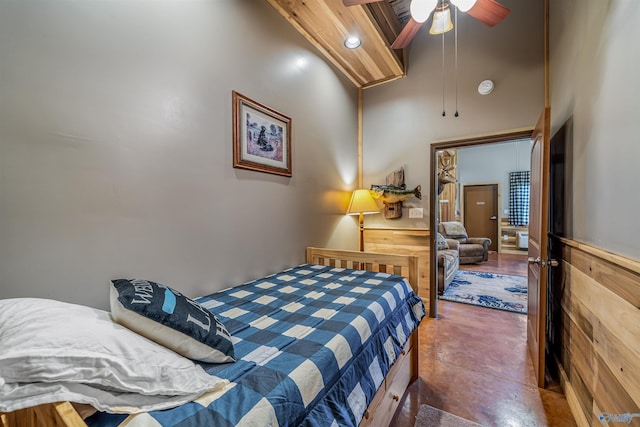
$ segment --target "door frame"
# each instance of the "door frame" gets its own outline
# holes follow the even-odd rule
[[[430,280],[429,299],[429,317],[433,318],[437,318],[437,263],[436,238],[438,207],[438,191],[437,174],[438,170],[437,153],[440,150],[483,145],[521,139],[529,139],[534,129],[533,127],[528,127],[514,130],[498,132],[487,135],[460,137],[461,138],[444,141],[435,142],[430,145],[430,186],[429,215],[430,233],[430,268],[429,276]]]
[[[495,252],[499,252],[500,246],[501,227],[502,213],[502,193],[501,182],[495,181],[497,182],[484,182],[466,183],[460,186],[460,216],[464,225],[465,221],[465,204],[464,199],[465,191],[465,187],[472,186],[480,186],[497,185],[497,219],[498,224],[497,224],[495,240],[497,247]]]

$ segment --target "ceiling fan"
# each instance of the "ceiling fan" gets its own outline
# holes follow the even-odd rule
[[[461,11],[467,13],[476,19],[491,27],[499,23],[510,13],[509,9],[494,0],[411,0],[410,7],[411,17],[395,40],[392,45],[392,49],[401,49],[407,47],[422,25],[429,17],[432,11],[436,11],[435,16],[438,11],[442,11],[450,7],[449,1]],[[350,6],[359,5],[376,2],[382,0],[343,0],[344,6]],[[440,32],[448,31],[451,27],[440,30]]]

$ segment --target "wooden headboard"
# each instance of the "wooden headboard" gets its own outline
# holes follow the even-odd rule
[[[418,279],[419,275],[418,264],[418,257],[409,255],[399,255],[343,250],[336,250],[323,248],[307,247],[307,263],[323,265],[334,267],[357,269],[388,273],[403,276],[407,278],[415,293],[418,294]]]

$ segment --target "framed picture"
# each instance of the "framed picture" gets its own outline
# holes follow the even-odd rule
[[[291,154],[291,118],[233,91],[232,95],[233,107],[233,167],[287,176],[292,176]]]

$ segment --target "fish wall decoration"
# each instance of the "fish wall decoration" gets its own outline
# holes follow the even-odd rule
[[[414,189],[406,189],[406,184],[401,186],[379,185],[372,185],[371,187],[372,197],[377,198],[386,203],[395,203],[405,201],[412,196],[421,199],[421,185],[416,186]]]
[[[384,214],[386,219],[396,219],[402,217],[402,202],[407,200],[410,196],[421,200],[421,186],[419,185],[412,189],[407,189],[404,180],[404,168],[400,169],[388,174],[386,178],[386,185],[371,185],[371,193],[374,198],[379,199],[385,204]]]

